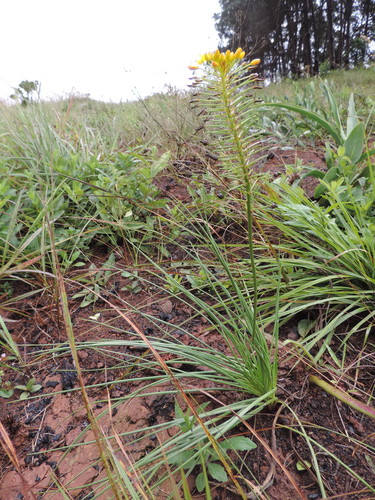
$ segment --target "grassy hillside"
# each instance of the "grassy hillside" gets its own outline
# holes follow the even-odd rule
[[[77,96],[59,101],[0,107],[0,420],[1,464],[0,489],[9,499],[32,493],[43,499],[134,499],[251,498],[284,499],[333,498],[367,499],[375,493],[373,482],[375,412],[373,408],[375,287],[375,153],[372,149],[374,126],[374,69],[328,73],[326,85],[316,78],[282,82],[259,90],[257,78],[248,78],[253,66],[241,65],[243,53],[212,55],[193,92],[158,94],[138,102],[108,104]]]

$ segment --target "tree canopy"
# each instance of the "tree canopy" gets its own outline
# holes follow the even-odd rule
[[[322,69],[348,68],[354,65],[368,61],[372,56],[369,42],[375,37],[375,2],[369,0],[220,0],[221,13],[215,15],[216,27],[221,39],[221,48],[233,50],[240,46],[253,57],[262,58],[265,73],[271,78],[278,76],[298,76],[302,74],[317,74]]]

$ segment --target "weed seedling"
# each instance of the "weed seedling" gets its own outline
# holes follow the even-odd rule
[[[31,378],[26,384],[27,385],[17,385],[13,388],[23,391],[22,392],[19,398],[20,400],[24,400],[26,399],[32,394],[39,391],[42,387],[42,385],[36,383],[36,379],[35,378]]]
[[[204,469],[196,476],[196,487],[199,492],[203,491],[206,485],[205,476],[207,474],[211,478],[219,482],[224,482],[228,481],[228,476],[226,470],[220,463],[221,459],[214,449],[208,445],[208,440],[204,439],[197,446],[196,442],[189,447],[189,443],[195,437],[195,433],[200,430],[200,426],[198,425],[194,416],[189,408],[184,412],[176,401],[175,408],[176,418],[181,419],[180,429],[185,433],[186,439],[182,443],[184,450],[177,456],[170,457],[169,462],[172,465],[179,465],[185,470],[192,470],[195,466],[200,466]],[[228,454],[231,450],[242,451],[249,451],[256,448],[256,444],[248,438],[243,436],[234,436],[219,442],[220,451],[226,460],[230,460]],[[205,403],[196,408],[198,414],[202,413],[208,403]]]
[[[72,298],[74,299],[79,298],[83,298],[80,307],[82,308],[86,307],[91,304],[95,304],[100,296],[102,290],[108,282],[113,272],[112,270],[115,262],[115,255],[111,254],[107,260],[99,270],[95,264],[91,264],[88,270],[92,272],[89,277],[82,278],[82,282],[86,285],[84,289],[76,294]]]
[[[10,382],[8,381],[3,381],[4,371],[0,369],[0,397],[8,399],[9,398],[13,396],[14,391]]]

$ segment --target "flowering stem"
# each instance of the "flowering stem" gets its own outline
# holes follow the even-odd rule
[[[245,186],[246,201],[247,234],[248,240],[248,244],[253,282],[253,332],[256,328],[257,318],[257,301],[258,297],[256,269],[254,255],[253,235],[252,212],[252,197],[249,170],[244,152],[243,144],[239,133],[240,127],[236,119],[237,115],[235,105],[232,104],[230,92],[230,76],[226,69],[220,70],[221,90],[221,95],[223,100],[225,111],[229,126],[229,130],[231,131],[235,148],[239,162],[241,168]]]

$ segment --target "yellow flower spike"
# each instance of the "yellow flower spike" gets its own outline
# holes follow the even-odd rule
[[[261,60],[259,59],[255,59],[253,60],[248,64],[251,66],[258,66],[256,65],[260,64]]]
[[[245,53],[240,47],[234,52],[230,51],[229,49],[222,53],[218,48],[215,52],[208,52],[204,54],[199,58],[197,62],[199,65],[206,62],[210,62],[212,66],[216,69],[221,68],[221,70],[226,71],[233,65],[236,60],[240,60],[245,57]],[[195,68],[194,66],[191,68]]]

